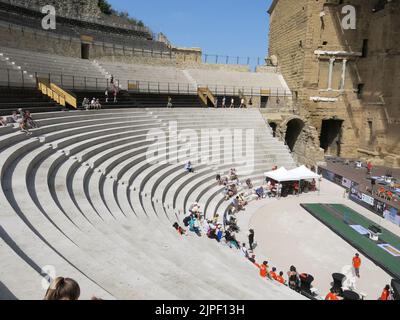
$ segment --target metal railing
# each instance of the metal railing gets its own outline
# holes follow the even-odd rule
[[[29,88],[36,87],[37,83],[37,79],[45,79],[50,83],[58,84],[62,88],[76,90],[94,90],[98,91],[112,88],[114,85],[120,89],[134,92],[147,93],[161,93],[197,95],[199,87],[209,89],[213,95],[220,96],[249,96],[253,97],[262,96],[267,96],[281,98],[292,98],[292,93],[284,88],[264,87],[238,86],[203,84],[196,85],[188,83],[135,80],[121,80],[115,77],[114,83],[110,83],[110,79],[104,78],[71,75],[67,74],[39,73],[30,74],[25,71],[10,69],[0,69],[0,75],[5,75],[0,77],[0,86]]]
[[[226,55],[208,54],[202,54],[202,60],[204,63],[213,64],[217,64],[238,65],[258,66],[266,64],[265,63],[265,58],[257,57],[252,57],[230,56]]]

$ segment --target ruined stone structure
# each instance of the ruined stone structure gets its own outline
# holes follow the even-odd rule
[[[101,12],[98,6],[98,0],[71,0],[67,1],[47,0],[0,0],[3,2],[32,9],[34,8],[38,9],[42,7],[47,5],[51,5],[55,7],[57,15],[70,18],[79,19],[85,18],[94,19],[101,17]]]
[[[374,0],[274,0],[269,12],[271,18],[269,60],[271,64],[279,67],[297,99],[299,118],[291,125],[287,120],[276,130],[286,136],[287,141],[302,162],[310,162],[321,159],[320,147],[327,154],[337,156],[360,158],[395,167],[400,167],[400,0]],[[346,5],[351,5],[355,10],[355,29],[347,29],[346,23],[350,22]]]

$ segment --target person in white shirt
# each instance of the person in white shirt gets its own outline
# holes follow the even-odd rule
[[[233,97],[231,100],[231,103],[230,108],[234,108],[235,106],[234,105],[235,101]]]
[[[241,251],[244,257],[247,258],[249,257],[249,255],[248,251],[246,247],[246,245],[244,242],[242,245]]]
[[[225,96],[222,100],[222,108],[226,108],[226,98]]]
[[[245,108],[245,100],[243,97],[241,100],[240,108]]]
[[[96,101],[96,109],[100,110],[102,107],[98,98]]]

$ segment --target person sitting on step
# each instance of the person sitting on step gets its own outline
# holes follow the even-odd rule
[[[189,160],[185,166],[185,171],[189,173],[194,173],[194,170],[191,162]]]

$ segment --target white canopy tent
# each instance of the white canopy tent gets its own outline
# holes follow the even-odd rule
[[[272,179],[278,182],[282,182],[295,181],[318,179],[320,178],[320,176],[307,168],[308,167],[302,166],[301,167],[291,170],[287,170],[283,167],[280,168],[274,171],[266,172],[264,177]]]
[[[305,180],[310,180],[314,179],[317,180],[321,177],[320,176],[303,165],[301,167],[288,171],[289,175],[293,177],[291,178],[294,178],[294,181]]]
[[[283,167],[273,171],[267,172],[265,173],[265,177],[279,182],[286,181],[291,181],[289,180],[284,180],[288,178],[288,170],[287,170]]]
[[[308,180],[314,180],[319,181],[319,185],[318,192],[320,191],[320,176],[303,165],[303,166],[290,170],[289,171],[282,167],[274,171],[266,172],[264,177],[271,179],[280,183],[287,182],[298,181],[301,186],[301,181]]]

